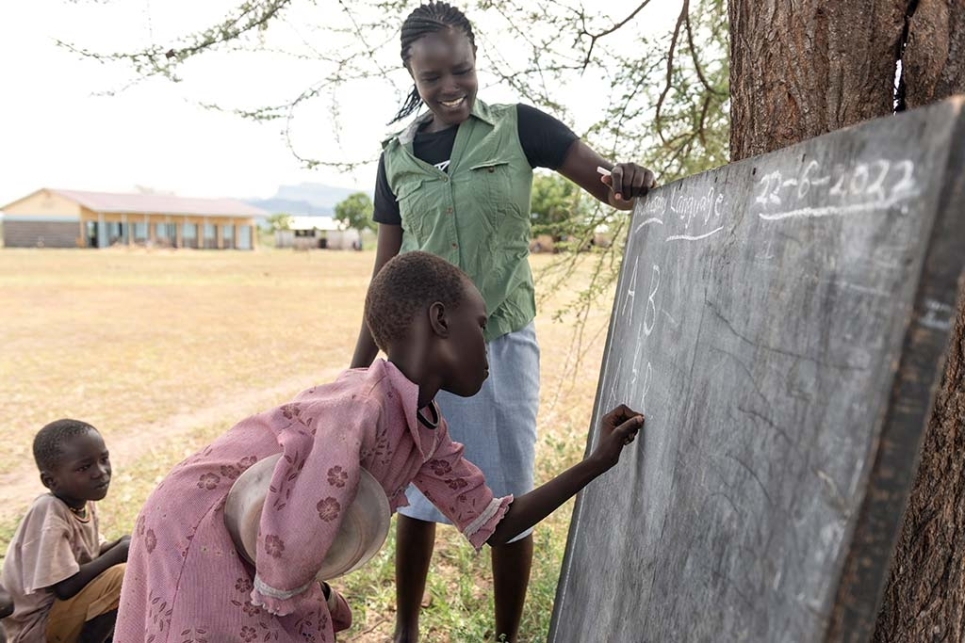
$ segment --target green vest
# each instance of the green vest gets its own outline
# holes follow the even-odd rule
[[[401,251],[423,250],[441,257],[458,266],[468,274],[483,296],[489,316],[485,337],[489,341],[525,326],[534,319],[536,310],[532,275],[528,261],[530,234],[532,171],[518,138],[516,105],[487,105],[477,99],[469,119],[459,125],[447,173],[415,157],[412,142],[418,127],[429,115],[418,119],[404,131],[386,141],[383,146],[387,181],[398,201],[403,231]]]

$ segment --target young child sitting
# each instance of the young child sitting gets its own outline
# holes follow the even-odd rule
[[[62,643],[107,641],[113,630],[128,550],[129,536],[107,544],[101,544],[95,503],[107,495],[111,478],[111,465],[105,442],[93,426],[76,420],[65,419],[53,422],[42,428],[34,438],[33,451],[43,484],[50,491],[34,501],[10,542],[3,567],[2,582],[13,598],[14,613],[3,621],[10,643],[33,643],[43,641]]]
[[[624,445],[632,441],[644,418],[622,406],[603,418],[598,445],[591,456],[541,487],[519,497],[494,497],[479,470],[462,457],[462,445],[452,442],[433,398],[442,389],[467,397],[478,391],[489,372],[483,331],[488,317],[482,297],[464,273],[438,256],[413,251],[392,259],[373,280],[365,303],[365,318],[388,361],[377,360],[370,368],[345,371],[334,383],[309,389],[289,403],[244,420],[214,442],[177,466],[153,492],[137,519],[120,606],[115,640],[123,643],[209,641],[333,642],[334,632],[350,627],[351,613],[345,600],[314,578],[336,534],[343,511],[353,502],[362,467],[381,483],[393,511],[406,504],[404,489],[412,481],[447,515],[475,547],[506,542],[537,523],[600,474],[616,464]],[[261,514],[255,570],[239,556],[225,525],[224,508],[228,492],[240,474],[257,461],[281,452]]]

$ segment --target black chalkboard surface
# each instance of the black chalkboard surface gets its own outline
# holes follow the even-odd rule
[[[666,185],[636,206],[621,270],[591,427],[605,410],[622,401],[647,414],[645,433],[624,455],[619,465],[589,486],[577,499],[556,598],[549,643],[740,641],[777,642],[865,641],[873,631],[874,617],[917,462],[920,441],[943,362],[965,258],[965,117],[961,99],[871,122]]]

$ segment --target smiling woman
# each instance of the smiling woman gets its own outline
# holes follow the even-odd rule
[[[485,332],[490,373],[481,391],[469,398],[440,392],[437,400],[455,437],[499,494],[521,496],[532,489],[539,388],[540,354],[533,322],[536,313],[533,278],[528,264],[533,168],[544,167],[558,171],[599,200],[619,209],[631,209],[633,197],[646,194],[653,183],[653,173],[632,163],[614,165],[598,155],[557,118],[523,104],[489,105],[477,98],[476,47],[472,25],[460,10],[444,2],[431,2],[414,9],[401,28],[401,58],[415,85],[392,123],[410,116],[424,104],[429,110],[382,144],[374,203],[374,219],[379,225],[375,275],[396,254],[419,250],[430,252],[463,269],[478,289],[488,311]],[[410,506],[399,512],[397,543],[397,617],[395,641],[415,641],[418,637],[418,617],[435,538],[435,523],[448,521],[416,489],[409,489]],[[496,616],[495,637],[510,643],[516,640],[533,557],[533,539],[527,530],[510,543],[492,549]],[[362,327],[351,366],[362,367],[370,365],[378,351],[367,328]],[[601,179],[598,166],[611,172]]]
[[[415,82],[415,90],[425,103],[432,104],[437,115],[422,131],[426,133],[433,133],[459,124],[468,118],[478,90],[478,82],[474,66],[475,46],[465,33],[450,29],[439,33],[429,33],[412,44],[410,48],[411,56],[408,62],[408,68]]]

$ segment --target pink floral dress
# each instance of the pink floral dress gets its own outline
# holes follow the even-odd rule
[[[407,504],[404,491],[411,481],[447,515],[477,549],[486,542],[514,498],[493,496],[480,471],[462,456],[462,445],[450,440],[444,419],[435,429],[426,428],[417,418],[418,388],[391,363],[379,360],[371,368],[346,371],[332,384],[309,389],[284,406],[245,419],[206,448],[177,465],[149,497],[136,522],[123,587],[114,641],[118,643],[203,643],[273,641],[334,642],[334,632],[350,627],[351,613],[345,601],[335,593],[326,601],[314,577],[336,533],[342,512],[354,499],[361,466],[371,473],[385,489],[392,511]],[[237,553],[224,524],[223,506],[233,481],[254,462],[282,451],[283,455],[275,468],[260,524],[256,573]]]

